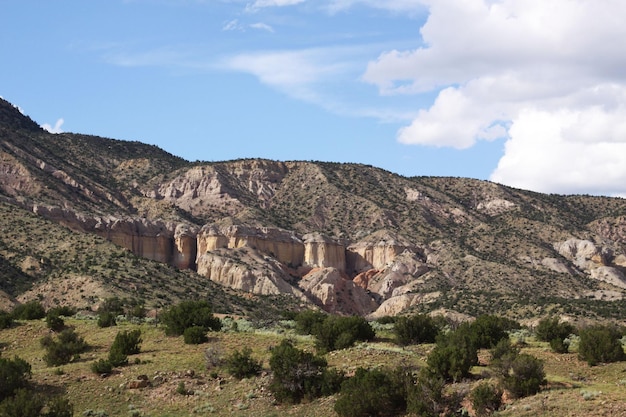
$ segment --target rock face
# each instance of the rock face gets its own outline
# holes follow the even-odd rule
[[[219,227],[215,225],[207,225],[201,229],[198,235],[198,255],[201,256],[205,253],[209,252],[222,248],[227,248],[231,249],[245,247],[255,249],[270,256],[287,265],[294,267],[302,265],[304,257],[304,244],[294,233],[274,228],[262,228],[247,226],[233,226]]]
[[[257,250],[247,247],[243,247],[236,249],[219,249],[201,254],[198,258],[197,265],[197,273],[225,286],[252,293],[266,295],[289,294],[299,297],[303,296],[300,291],[284,280],[288,273],[278,261],[264,255]]]
[[[326,311],[330,313],[339,313],[357,315],[365,315],[375,310],[379,306],[368,293],[335,268],[316,268],[303,277],[299,284],[299,286],[307,296]]]
[[[342,272],[346,270],[346,251],[344,246],[337,242],[319,233],[311,233],[303,236],[304,244],[304,257],[303,264],[311,267],[334,268]]]
[[[394,258],[392,262],[385,268],[376,272],[367,279],[361,275],[359,280],[355,279],[360,285],[367,284],[366,289],[370,292],[377,295],[380,300],[385,300],[412,291],[420,282],[418,278],[428,272],[430,268],[412,252],[406,251]]]
[[[386,267],[400,254],[407,250],[417,253],[424,253],[421,249],[407,241],[391,234],[385,231],[375,233],[356,243],[349,245],[347,249],[347,271],[357,274],[372,269],[382,269]]]
[[[594,266],[605,265],[605,259],[600,249],[592,242],[588,240],[574,239],[570,239],[564,242],[557,243],[553,246],[557,252],[567,259],[571,261],[578,267],[582,269],[592,269]]]

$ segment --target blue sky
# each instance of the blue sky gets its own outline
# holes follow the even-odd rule
[[[371,164],[406,176],[427,175],[472,177],[543,192],[626,195],[626,51],[621,44],[626,34],[626,3],[618,0],[253,0],[2,0],[0,7],[0,95],[53,132],[75,132],[150,143],[189,160],[215,161],[257,156],[278,160],[317,160]]]

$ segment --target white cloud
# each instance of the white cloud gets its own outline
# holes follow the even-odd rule
[[[42,128],[49,132],[54,134],[63,133],[63,131],[61,128],[64,122],[64,118],[59,118],[56,122],[54,126],[49,125],[51,124],[43,123]]]
[[[273,7],[278,7],[291,6],[299,4],[304,2],[307,0],[257,0],[254,2],[246,5],[245,11],[250,12],[255,12],[262,8]]]
[[[346,10],[355,6],[359,5],[396,12],[403,12],[416,13],[424,9],[424,0],[387,0],[383,1],[379,0],[329,0],[328,9],[333,13]]]
[[[270,32],[270,33],[274,33],[274,31],[273,27],[267,24],[259,22],[260,23],[256,23],[250,24],[250,27],[254,29],[264,30]]]
[[[495,181],[541,191],[559,192],[626,193],[626,139],[626,72],[626,51],[617,40],[626,38],[626,28],[621,17],[626,15],[626,2],[616,0],[421,0],[429,9],[430,15],[421,30],[421,46],[414,50],[385,52],[369,64],[362,80],[376,85],[382,95],[418,94],[435,91],[437,97],[430,107],[420,111],[411,124],[397,132],[401,143],[467,148],[479,140],[492,140],[498,136],[508,138],[504,155],[492,177]],[[357,1],[337,0],[336,3],[351,4]]]
[[[310,49],[308,50],[282,51],[273,51],[250,53],[244,53],[224,59],[221,66],[227,69],[251,74],[255,76],[263,83],[277,89],[290,96],[312,102],[318,102],[318,94],[313,86],[323,81],[332,79],[338,74],[346,70],[343,63],[335,60],[335,53],[324,49]]]
[[[228,21],[223,24],[222,29],[224,31],[229,31],[242,30],[245,28],[239,23],[238,19],[235,19]]]

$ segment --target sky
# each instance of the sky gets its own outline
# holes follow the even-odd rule
[[[0,95],[53,133],[72,132],[154,144],[189,161],[218,161],[245,158],[365,163],[406,176],[448,176],[477,178],[544,193],[626,196],[626,24],[626,3],[622,0],[88,0],[0,0]]]

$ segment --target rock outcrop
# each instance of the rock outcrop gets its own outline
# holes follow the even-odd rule
[[[346,271],[346,251],[345,246],[319,233],[311,233],[303,236],[304,246],[304,255],[303,264],[310,267],[330,268],[334,268],[342,272]]]
[[[202,276],[228,287],[256,294],[268,295],[289,294],[302,298],[302,293],[284,279],[289,276],[282,264],[256,250],[249,247],[241,247],[236,249],[219,249],[201,254],[197,261],[197,272]]]
[[[222,248],[234,249],[244,247],[255,249],[274,258],[284,264],[295,268],[303,264],[305,248],[301,240],[292,232],[274,228],[263,228],[248,226],[229,226],[221,227],[213,224],[204,226],[198,234],[198,256]]]
[[[337,313],[357,315],[365,315],[370,313],[376,309],[378,305],[372,297],[362,288],[358,286],[351,280],[335,268],[317,268],[312,270],[302,278],[298,285],[304,292],[307,297],[326,311],[330,313]]]
[[[408,250],[414,253],[422,255],[423,251],[415,245],[400,237],[392,234],[386,231],[379,231],[355,243],[349,245],[347,248],[346,260],[348,272],[356,274],[372,269],[381,269],[385,268],[400,254]]]

